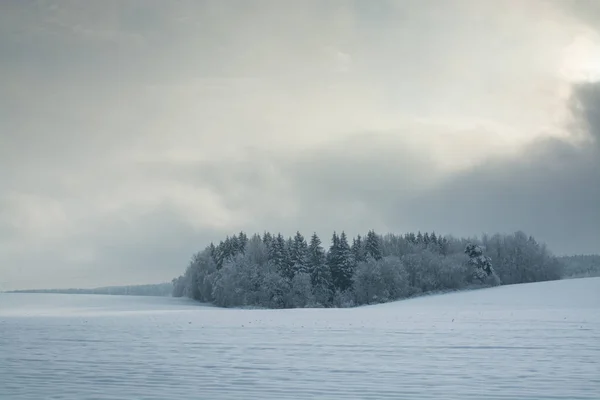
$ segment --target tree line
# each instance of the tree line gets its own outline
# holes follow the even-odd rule
[[[564,278],[573,278],[596,277],[600,277],[600,255],[574,255],[570,256],[565,256],[559,258],[564,265]]]
[[[173,286],[171,282],[164,282],[166,283],[154,284],[119,286],[101,287],[89,289],[76,288],[58,289],[34,289],[10,291],[7,293],[44,293],[67,294],[86,294],[109,295],[151,296],[171,296],[173,291]]]
[[[378,235],[372,229],[363,237],[359,235],[350,240],[344,232],[333,234],[327,249],[315,232],[307,239],[299,232],[287,239],[281,234],[264,233],[248,236],[243,232],[228,237],[217,245],[211,244],[193,256],[184,274],[173,280],[173,296],[190,298],[224,307],[252,306],[274,308],[317,307],[345,307],[386,302],[415,296],[427,293],[493,285],[521,283],[560,279],[563,272],[563,265],[544,245],[522,232],[506,235],[499,234],[469,239],[438,235],[434,232]]]

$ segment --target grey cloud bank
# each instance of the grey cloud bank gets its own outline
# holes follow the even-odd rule
[[[466,1],[432,2],[228,2],[105,2],[91,4],[56,1],[10,2],[0,4],[0,183],[0,289],[103,285],[160,282],[179,274],[193,252],[235,231],[329,232],[344,229],[349,232],[427,230],[464,235],[524,230],[547,242],[558,254],[600,252],[600,91],[597,83],[577,81],[578,75],[600,73],[597,2],[484,2]]]

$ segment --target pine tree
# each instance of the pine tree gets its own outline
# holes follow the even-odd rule
[[[284,277],[289,279],[293,278],[293,274],[289,265],[289,259],[287,256],[286,241],[283,236],[279,233],[272,241],[269,250],[269,261],[276,267],[278,272]]]
[[[423,243],[426,247],[429,246],[430,242],[430,237],[428,233],[426,232],[423,236]]]
[[[376,233],[372,230],[370,230],[367,235],[365,245],[365,249],[366,257],[370,257],[376,260],[382,260],[382,254],[381,250],[380,239]]]
[[[291,245],[290,254],[290,263],[292,267],[294,274],[301,273],[309,273],[308,262],[308,246],[306,241],[304,237],[298,231],[295,236]]]
[[[238,236],[234,235],[229,240],[229,248],[230,256],[232,257],[236,255],[237,254],[241,253],[241,245],[238,239]]]
[[[227,237],[225,241],[221,241],[215,250],[215,257],[214,257],[217,269],[220,269],[224,264],[230,257],[231,252],[230,247],[229,237]]]
[[[346,234],[342,231],[338,241],[338,249],[336,269],[336,274],[333,275],[334,285],[341,291],[347,290],[352,284],[352,279],[355,268],[355,261],[348,243]]]
[[[339,282],[340,270],[339,266],[340,260],[339,237],[335,231],[332,236],[331,243],[329,250],[326,257],[327,264],[331,272],[332,282],[333,286],[337,286],[337,282]]]
[[[238,234],[239,253],[244,254],[246,249],[246,246],[248,242],[248,238],[246,234],[242,231]]]
[[[273,238],[272,234],[268,232],[264,232],[262,238],[263,243],[268,247],[270,247],[272,243],[273,239]]]
[[[319,238],[316,233],[313,233],[308,248],[308,263],[312,286],[316,296],[323,305],[330,303],[331,289],[333,287],[331,271],[327,263],[326,255]]]
[[[221,243],[222,249],[223,263],[231,259],[237,254],[239,246],[237,239],[237,235],[232,237],[227,236],[224,242]]]
[[[322,268],[322,267],[326,266],[326,255],[324,250],[321,245],[321,241],[317,234],[313,233],[310,243],[308,247],[308,260],[309,272],[311,276],[319,274],[317,270]],[[315,284],[315,281],[312,282]]]
[[[440,253],[445,256],[449,254],[450,249],[448,248],[450,247],[449,240],[445,237],[441,237],[441,235],[438,239]]]
[[[353,238],[353,243],[351,248],[354,258],[356,262],[357,263],[366,261],[366,256],[363,243],[362,238],[359,234],[354,240]]]
[[[431,234],[430,238],[430,242],[434,245],[436,246],[439,245],[437,236],[435,232],[435,231]]]
[[[216,247],[213,242],[211,242],[208,248],[208,252],[215,262],[216,264],[216,251],[217,251]]]
[[[416,237],[416,239],[415,243],[418,244],[423,244],[424,238],[421,232],[419,231]]]
[[[293,239],[290,237],[288,237],[285,242],[284,258],[284,262],[285,266],[284,268],[286,271],[285,275],[290,279],[292,279],[294,275],[293,263],[292,262],[291,258],[291,254],[293,246]]]

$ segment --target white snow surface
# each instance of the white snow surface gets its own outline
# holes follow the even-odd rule
[[[250,310],[212,308],[185,299],[119,296],[39,294],[0,294],[0,399],[161,399],[463,399],[600,399],[600,277],[521,285],[425,297],[381,305],[349,309]]]

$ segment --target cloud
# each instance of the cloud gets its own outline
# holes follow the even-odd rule
[[[354,233],[365,226],[366,220],[382,231],[435,230],[439,232],[467,235],[524,230],[546,242],[559,253],[597,252],[600,235],[600,128],[600,84],[579,84],[574,89],[572,102],[576,119],[571,126],[575,133],[580,129],[585,135],[584,140],[575,142],[554,138],[541,138],[513,153],[487,158],[476,165],[435,180],[433,185],[427,185],[427,178],[436,175],[435,163],[424,153],[408,147],[374,144],[380,151],[373,151],[366,146],[358,146],[362,151],[358,157],[351,151],[341,153],[331,149],[297,169],[294,184],[302,201],[311,204],[311,198],[316,198],[318,203],[325,200],[316,196],[325,192],[330,200],[328,212],[335,216],[335,210],[346,210],[345,221],[341,217],[338,223]],[[366,215],[343,208],[358,203]],[[477,153],[479,147],[476,142],[472,147],[465,143],[467,152]],[[339,143],[338,149],[348,149],[347,144]],[[298,219],[304,221],[311,216],[306,215]]]
[[[17,288],[69,287],[94,287],[98,286],[163,282],[181,273],[194,252],[204,248],[206,244],[225,233],[205,226],[200,232],[189,224],[188,218],[183,218],[178,208],[167,203],[143,214],[134,210],[118,215],[112,214],[108,220],[81,219],[76,222],[85,224],[64,241],[43,241],[36,244],[26,240],[26,246],[22,247],[11,246],[10,242],[0,248],[3,257],[13,262],[3,264],[0,284],[4,289]],[[63,226],[56,224],[55,229],[60,230]]]
[[[583,84],[578,85],[575,89],[575,94],[573,98],[572,106],[576,120],[577,126],[586,134],[590,137],[597,146],[600,146],[600,81],[595,83]]]
[[[555,2],[561,7],[564,7],[568,12],[570,14],[586,23],[589,28],[598,30],[600,26],[600,4],[594,0],[578,0],[576,1],[559,1]]]

